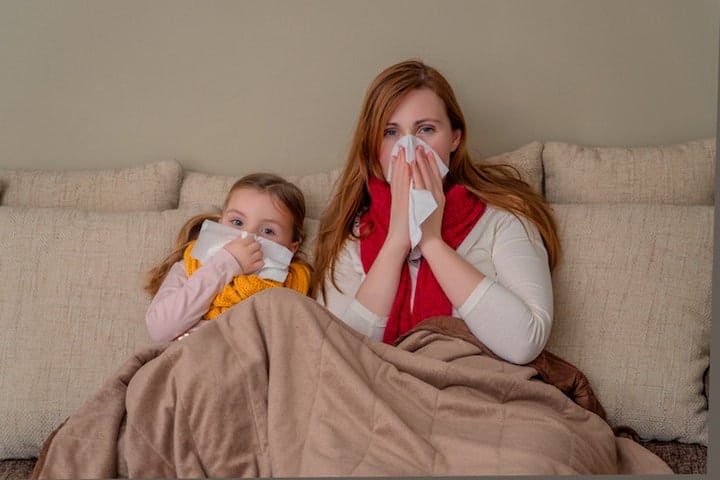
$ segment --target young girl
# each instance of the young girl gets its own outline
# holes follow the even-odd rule
[[[235,304],[263,289],[284,286],[304,294],[308,293],[311,272],[308,264],[297,256],[297,251],[304,237],[303,226],[305,214],[304,196],[298,187],[276,175],[257,172],[241,178],[232,186],[225,199],[221,214],[206,214],[193,217],[181,228],[173,252],[150,272],[146,290],[154,296],[146,314],[146,325],[152,341],[163,342],[184,337]],[[249,233],[244,237],[239,237],[227,243],[202,264],[192,254],[202,224],[206,219]],[[264,279],[257,275],[264,265],[261,245],[254,236],[269,240],[290,250],[294,254],[285,282]]]

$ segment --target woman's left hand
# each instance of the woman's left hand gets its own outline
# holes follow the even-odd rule
[[[442,240],[441,230],[445,201],[445,197],[443,189],[443,180],[436,163],[434,155],[426,153],[422,147],[418,147],[416,151],[415,160],[411,165],[412,169],[412,177],[415,189],[424,189],[430,191],[438,206],[434,212],[424,221],[421,227],[422,231],[422,237],[418,246],[422,252],[423,245],[425,245],[433,240]]]

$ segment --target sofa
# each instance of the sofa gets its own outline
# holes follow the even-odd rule
[[[575,365],[587,376],[612,425],[629,427],[628,434],[664,460],[677,473],[707,473],[708,407],[715,166],[715,138],[676,144],[621,148],[585,146],[556,141],[536,141],[482,161],[512,164],[530,185],[545,196],[555,212],[563,253],[553,276],[555,306],[554,325],[547,349]],[[84,170],[0,170],[0,269],[5,277],[0,292],[0,479],[28,478],[45,438],[72,412],[133,352],[149,343],[143,316],[151,298],[143,289],[145,272],[168,252],[183,222],[194,214],[218,208],[229,186],[245,172],[222,175],[187,170],[176,160],[163,160],[150,164],[114,169]],[[305,255],[311,262],[320,216],[341,170],[287,177],[298,184],[307,198]]]

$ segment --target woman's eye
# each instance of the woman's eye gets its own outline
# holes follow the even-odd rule
[[[383,134],[384,137],[394,136],[397,135],[397,130],[395,129],[386,129]]]
[[[265,227],[261,229],[261,233],[265,234],[266,235],[273,235],[275,234],[274,230],[268,227]]]
[[[423,126],[419,128],[418,132],[421,133],[425,134],[434,132],[435,131],[434,127],[430,126]]]

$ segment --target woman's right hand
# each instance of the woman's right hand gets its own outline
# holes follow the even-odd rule
[[[264,265],[263,258],[263,254],[260,243],[253,237],[249,235],[245,238],[239,237],[227,243],[224,247],[238,262],[242,269],[242,274],[251,274],[261,269]]]
[[[406,160],[405,148],[400,148],[397,156],[391,158],[392,170],[390,182],[391,198],[390,221],[384,247],[388,247],[403,258],[409,253],[410,247],[409,222],[408,218],[411,172],[410,165]]]
[[[410,186],[410,167],[406,160],[405,153],[402,148],[397,157],[391,158],[392,172],[390,181],[391,197],[390,220],[387,237],[378,254],[359,287],[355,295],[355,299],[368,310],[379,316],[387,316],[391,310],[397,290],[402,267],[405,262],[410,249],[409,222],[408,218]]]

